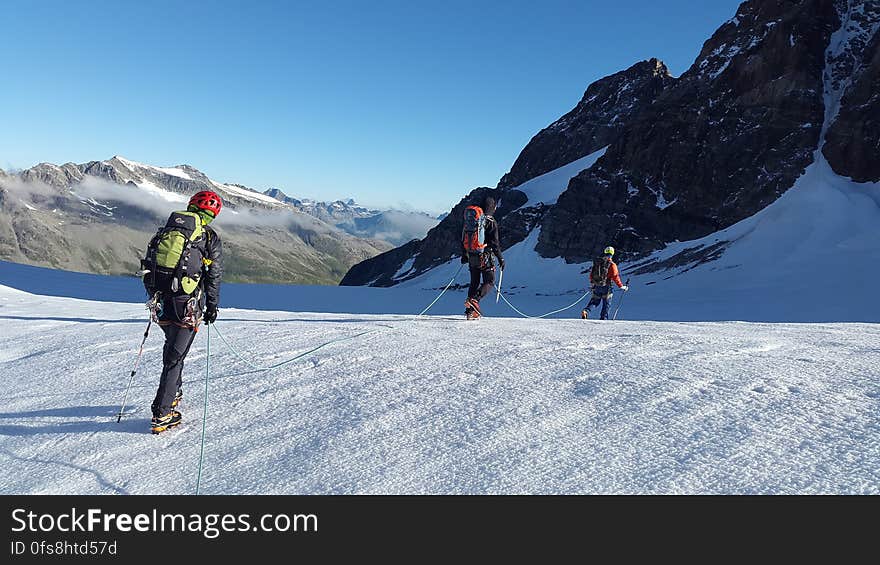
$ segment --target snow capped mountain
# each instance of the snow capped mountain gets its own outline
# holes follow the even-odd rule
[[[335,284],[351,265],[391,247],[383,241],[355,237],[272,197],[238,184],[217,182],[190,165],[158,167],[115,156],[105,161],[59,165],[43,163],[19,173],[0,175],[0,257],[14,261],[89,272],[119,274],[135,272],[148,239],[173,210],[183,208],[191,195],[202,190],[216,191],[224,199],[224,209],[215,224],[222,233],[230,232],[225,251],[227,272],[230,280]]]
[[[679,305],[678,319],[700,319],[705,299],[725,302],[717,308],[734,318],[756,291],[780,300],[761,303],[787,319],[806,319],[796,308],[815,308],[811,296],[825,291],[814,273],[821,263],[846,274],[847,294],[836,304],[852,319],[874,318],[858,311],[872,298],[861,282],[878,276],[872,266],[880,254],[872,226],[879,225],[877,184],[880,179],[880,81],[880,1],[874,0],[745,1],[705,44],[693,65],[678,78],[671,77],[661,62],[652,59],[592,84],[576,108],[535,136],[496,188],[478,188],[469,193],[427,237],[355,265],[341,283],[353,285],[443,287],[457,268],[462,209],[489,194],[495,195],[508,268],[504,281],[523,300],[537,294],[576,298],[586,286],[584,272],[605,245],[615,246],[624,274],[643,287],[627,301],[638,310],[641,299]],[[820,307],[824,319],[838,319],[832,311]],[[700,309],[692,308],[695,294],[699,294]]]
[[[373,210],[356,204],[353,199],[337,200],[329,203],[289,197],[277,188],[267,190],[264,194],[290,205],[302,212],[320,219],[358,237],[379,239],[395,245],[400,245],[415,239],[424,237],[440,220],[422,212],[392,210]]]
[[[220,183],[209,178],[202,172],[187,164],[171,167],[159,167],[136,162],[120,156],[115,156],[105,161],[94,161],[78,165],[70,163],[60,166],[49,163],[41,163],[20,173],[19,177],[23,182],[40,183],[61,192],[94,180],[103,180],[113,184],[133,186],[169,202],[184,202],[194,193],[200,190],[212,190],[220,194],[226,205],[233,209],[240,205],[279,208],[279,203],[274,199],[242,185]]]

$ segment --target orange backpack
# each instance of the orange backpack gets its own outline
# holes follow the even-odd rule
[[[485,236],[486,216],[483,211],[479,206],[467,206],[464,212],[464,223],[462,239],[464,249],[469,253],[481,253],[486,249]]]

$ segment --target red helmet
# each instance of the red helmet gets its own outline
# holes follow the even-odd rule
[[[191,197],[189,204],[190,206],[194,206],[199,209],[211,212],[215,217],[219,214],[222,207],[222,201],[219,195],[212,191],[200,191]]]

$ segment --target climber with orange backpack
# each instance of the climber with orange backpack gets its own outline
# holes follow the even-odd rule
[[[613,297],[612,290],[612,283],[615,284],[625,292],[628,290],[628,285],[623,284],[621,280],[618,267],[613,261],[614,247],[606,247],[602,256],[594,260],[589,276],[592,293],[591,299],[581,313],[581,319],[588,319],[591,308],[602,303],[602,309],[600,315],[600,320],[606,320],[608,316],[610,303]]]
[[[468,264],[471,276],[468,296],[465,302],[465,315],[468,320],[476,319],[482,316],[479,301],[490,292],[494,285],[495,277],[495,257],[502,271],[506,265],[501,253],[499,230],[497,222],[493,216],[497,207],[494,198],[487,196],[482,207],[474,205],[466,207],[464,213],[464,224],[462,232],[462,264]]]

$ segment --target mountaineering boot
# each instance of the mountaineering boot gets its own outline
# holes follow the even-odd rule
[[[466,309],[466,319],[471,320],[477,319],[481,317],[481,313],[478,301],[474,299],[470,298],[465,301]]]
[[[173,410],[166,415],[159,417],[153,417],[151,421],[151,430],[153,434],[158,434],[178,425],[181,423],[182,416],[180,412]]]
[[[471,305],[473,308],[477,313],[477,314],[481,316],[482,314],[478,299],[474,298],[471,298]]]
[[[467,320],[474,319],[475,315],[475,310],[471,303],[471,299],[467,298],[464,303],[465,307],[465,315]]]
[[[175,408],[181,403],[183,394],[181,389],[178,389],[174,398],[170,406],[173,410]]]
[[[589,315],[589,311],[587,309],[583,309],[581,313],[581,319],[585,319],[584,320],[588,319]]]
[[[478,315],[475,310],[470,304],[469,300],[465,302],[466,307],[465,310],[465,315],[467,320],[475,319]]]

